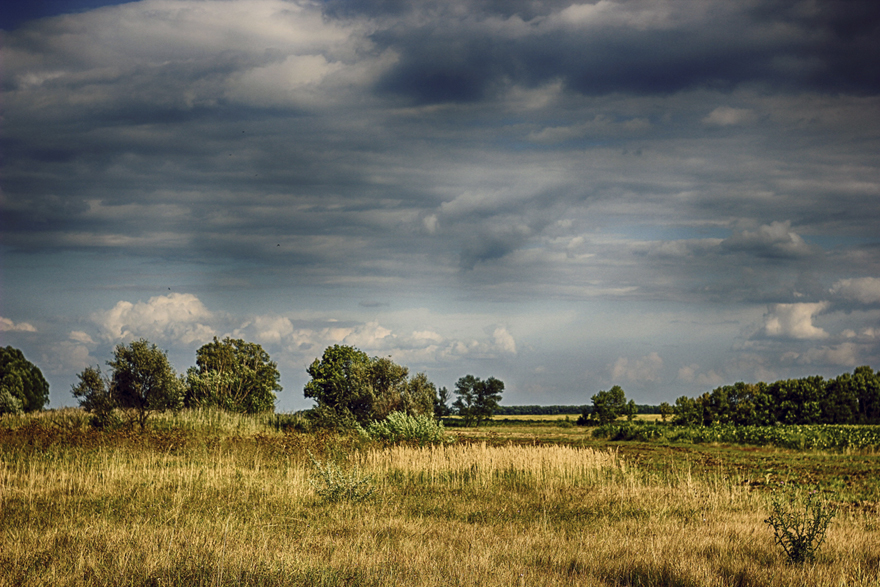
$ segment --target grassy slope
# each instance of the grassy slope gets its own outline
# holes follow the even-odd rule
[[[880,459],[872,455],[838,455],[720,446],[673,446],[593,441],[582,428],[506,425],[476,430],[454,429],[460,441],[446,452],[398,448],[393,452],[340,437],[277,433],[262,420],[214,414],[193,414],[157,421],[148,432],[100,433],[83,426],[76,412],[0,421],[0,585],[876,585],[880,563],[880,528],[877,510]],[[815,566],[787,566],[764,521],[769,486],[781,479],[819,482],[839,489],[842,505]],[[371,475],[377,493],[366,503],[324,503],[315,493],[314,472],[306,452]]]

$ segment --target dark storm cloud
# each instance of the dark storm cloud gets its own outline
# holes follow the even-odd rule
[[[501,87],[511,83],[533,87],[559,78],[570,89],[587,96],[617,92],[641,94],[671,93],[700,87],[728,91],[744,84],[760,84],[791,91],[847,92],[862,95],[875,93],[880,87],[880,10],[875,2],[825,2],[796,9],[758,5],[751,10],[738,3],[693,3],[607,3],[560,6],[544,3],[546,14],[519,13],[514,5],[498,11],[496,4],[476,3],[464,5],[453,3],[446,9],[418,4],[405,10],[397,3],[395,13],[409,15],[415,26],[394,24],[371,35],[378,46],[398,52],[400,62],[379,81],[378,90],[399,94],[420,104],[479,101],[493,95]],[[430,11],[434,18],[416,18],[423,11]],[[385,7],[366,4],[364,12]]]
[[[880,268],[876,227],[880,219],[878,7],[868,2],[734,2],[402,1],[301,3],[272,0],[141,2],[41,20],[3,33],[2,253],[20,272],[4,282],[7,307],[35,309],[0,318],[44,332],[46,307],[65,307],[71,291],[112,292],[91,310],[103,316],[100,332],[87,331],[88,318],[60,333],[71,365],[133,325],[172,344],[237,330],[297,362],[327,344],[347,341],[458,369],[464,357],[547,357],[562,350],[579,369],[559,376],[569,388],[620,376],[630,385],[660,385],[661,372],[684,370],[683,381],[768,378],[787,365],[842,364],[877,356],[880,328],[874,300]],[[176,314],[154,329],[149,316],[167,306],[200,318],[175,331]],[[38,280],[45,304],[32,304],[30,259],[51,259]],[[71,256],[83,264],[66,272],[80,278],[56,279],[54,271]],[[684,307],[672,322],[664,312]],[[736,355],[723,361],[738,336]]]

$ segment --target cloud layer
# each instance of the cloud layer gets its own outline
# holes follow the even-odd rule
[[[303,365],[325,345],[342,341],[434,371],[447,387],[468,368],[501,377],[518,403],[580,401],[602,387],[621,382],[648,401],[723,381],[838,371],[880,359],[879,222],[880,9],[875,2],[614,2],[456,0],[442,3],[418,1],[145,0],[24,22],[0,34],[4,49],[3,178],[0,199],[4,285],[0,334],[49,363],[63,389],[77,365],[101,359],[114,342],[140,336],[161,341],[186,363],[197,345],[217,334],[257,339],[279,355],[284,377],[300,386]]]

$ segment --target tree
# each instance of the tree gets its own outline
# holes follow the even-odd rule
[[[633,421],[635,417],[638,413],[638,408],[635,402],[631,399],[624,407],[622,410],[622,414],[624,414],[629,422]]]
[[[673,409],[674,413],[673,424],[686,426],[697,425],[701,425],[703,421],[702,405],[699,401],[685,396],[680,396],[676,401]]]
[[[111,424],[113,417],[113,411],[116,406],[112,381],[102,374],[99,368],[90,366],[78,375],[79,383],[73,386],[71,390],[74,397],[78,400],[81,407],[94,416],[92,422],[94,426],[102,428]]]
[[[0,348],[0,415],[6,411],[15,413],[19,411],[30,412],[41,410],[49,401],[49,385],[44,378],[39,368],[27,360],[21,351],[11,346]]]
[[[468,375],[459,379],[456,384],[455,393],[458,397],[452,406],[458,415],[462,416],[467,426],[474,424],[478,426],[482,421],[490,419],[498,407],[504,388],[504,383],[492,377],[484,381],[471,375]]]
[[[664,401],[659,406],[659,412],[661,416],[661,421],[666,422],[668,417],[673,415],[674,411],[672,407],[669,403]]]
[[[306,371],[312,378],[303,389],[305,397],[315,399],[318,404],[311,414],[319,424],[345,428],[356,423],[364,425],[374,420],[380,420],[397,411],[413,416],[432,413],[436,389],[423,372],[409,378],[409,370],[387,358],[372,358],[353,346],[335,345],[326,348],[320,360],[316,359]]]
[[[429,415],[433,413],[434,405],[434,399],[437,395],[436,386],[428,379],[426,374],[420,372],[409,379],[406,386],[405,393],[402,399],[401,405],[402,411],[411,416],[424,415]]]
[[[370,360],[364,369],[361,383],[369,388],[372,401],[370,408],[369,419],[382,420],[390,414],[397,411],[412,413],[412,408],[408,394],[408,369],[395,363],[388,358],[375,358]]]
[[[615,385],[609,391],[600,391],[591,397],[593,407],[591,415],[602,425],[609,423],[617,419],[620,415],[624,414],[627,404],[624,390],[619,386]]]
[[[273,411],[277,392],[281,391],[277,366],[263,349],[261,345],[227,337],[221,341],[214,337],[213,342],[204,345],[196,351],[196,366],[188,370],[185,403],[188,407],[212,405],[235,412],[254,413]]]
[[[366,422],[369,418],[372,407],[371,391],[362,385],[362,373],[371,360],[368,355],[354,347],[342,345],[334,345],[325,349],[320,360],[316,359],[306,371],[313,378],[307,383],[304,389],[305,398],[316,399],[318,412],[336,420],[342,425],[349,421]]]
[[[860,423],[869,424],[880,424],[880,372],[873,372],[871,366],[860,366],[854,370],[852,380],[858,398]]]
[[[434,413],[435,419],[439,420],[444,417],[451,415],[452,411],[448,404],[449,400],[449,393],[447,387],[441,387],[437,392],[434,399]]]
[[[184,392],[184,383],[179,379],[168,361],[166,353],[143,338],[126,346],[121,344],[114,349],[114,359],[107,364],[113,369],[111,398],[117,407],[131,411],[134,420],[144,429],[149,416],[152,412],[183,407]]]

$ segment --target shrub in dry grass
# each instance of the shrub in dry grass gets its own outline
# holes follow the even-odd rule
[[[775,541],[784,551],[789,562],[793,564],[801,564],[814,561],[818,550],[824,541],[827,528],[836,513],[836,509],[830,506],[821,496],[817,487],[805,493],[795,486],[782,484],[780,491],[774,491],[770,504],[772,514],[764,521],[773,528]]]

